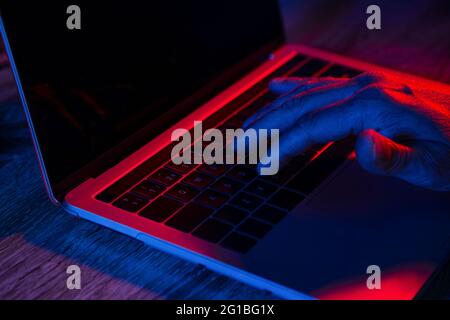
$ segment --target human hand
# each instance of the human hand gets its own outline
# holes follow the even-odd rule
[[[267,129],[280,129],[280,163],[284,163],[314,144],[321,144],[340,139],[352,134],[358,135],[355,148],[357,159],[361,166],[372,173],[397,177],[416,185],[436,190],[450,190],[450,90],[443,93],[434,91],[429,87],[412,87],[386,76],[366,73],[351,79],[321,78],[283,78],[274,80],[270,85],[271,90],[282,95],[277,100],[259,111],[244,123],[244,128]]]

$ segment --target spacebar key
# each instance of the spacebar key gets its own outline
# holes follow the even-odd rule
[[[181,210],[170,219],[166,223],[167,226],[174,228],[181,231],[189,233],[190,232],[208,217],[212,214],[213,210],[199,205],[194,203],[189,204]]]

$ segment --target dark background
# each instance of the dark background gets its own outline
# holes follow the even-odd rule
[[[282,8],[285,19],[285,25],[288,32],[288,40],[350,56],[355,58],[445,82],[450,84],[450,16],[450,2],[446,0],[379,0],[375,1],[367,0],[281,0]],[[366,7],[375,3],[381,7],[382,29],[373,31],[366,28]]]
[[[23,118],[16,100],[0,104],[0,299],[36,298],[125,299],[184,299],[188,298],[211,299],[274,298],[273,296],[190,263],[146,246],[139,242],[91,223],[73,218],[50,204],[46,196]],[[383,1],[281,0],[289,40],[333,51],[371,62],[450,83],[450,13],[446,1]],[[450,267],[446,266],[427,293],[428,297],[450,297]],[[368,31],[365,26],[367,5],[375,3],[381,6],[382,14],[382,31]],[[66,290],[66,267],[71,264],[77,264],[82,268],[83,289],[79,291]],[[0,92],[8,86],[2,85]]]
[[[234,0],[218,1],[198,0],[193,2],[128,0],[126,5],[121,1],[92,1],[80,0],[82,26],[81,30],[71,31],[66,28],[66,9],[72,1],[40,1],[27,4],[27,10],[23,10],[24,2],[8,0],[0,5],[2,16],[23,88],[49,178],[55,193],[60,193],[60,185],[86,165],[110,151],[109,158],[117,161],[131,154],[155,136],[211,98],[222,88],[237,80],[242,73],[251,70],[266,57],[275,44],[281,42],[283,33],[276,0]],[[83,172],[80,181],[96,176],[115,164],[101,162],[91,165],[88,172]],[[247,62],[240,72],[231,72],[239,63],[271,43],[272,48],[266,48],[266,54]],[[224,71],[229,73],[226,81],[215,81]],[[196,94],[195,103],[179,105]],[[214,88],[205,88],[209,84],[214,84]],[[259,5],[258,12],[253,11]],[[121,149],[114,152],[110,149]]]

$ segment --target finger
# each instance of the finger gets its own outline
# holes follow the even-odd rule
[[[243,125],[245,129],[246,128],[258,119],[264,115],[274,110],[283,104],[294,96],[301,93],[305,91],[343,81],[342,79],[330,78],[279,78],[272,81],[268,88],[276,93],[284,93],[283,95],[271,103],[265,106],[259,110],[245,121]]]
[[[357,103],[356,99],[348,99],[344,101],[307,115],[301,118],[293,128],[287,131],[280,137],[279,160],[281,167],[293,157],[315,144],[320,144],[342,139],[351,134],[359,135],[356,150],[358,160],[362,167],[373,173],[397,177],[414,184],[435,189],[443,188],[442,183],[429,160],[430,154],[424,155],[420,148],[413,148],[399,144],[373,130],[377,127],[382,132],[385,126],[380,117],[384,109],[376,102],[372,102],[363,108]]]
[[[366,103],[362,106],[358,100],[353,98],[349,98],[303,116],[289,129],[281,133],[280,138],[279,156],[281,165],[291,158],[306,150],[311,146],[315,144],[323,144],[342,139],[352,134],[358,134],[364,130],[372,128],[383,128],[382,118],[380,115],[384,112],[384,108],[375,101]]]
[[[349,98],[359,91],[360,87],[358,83],[350,81],[343,82],[313,89],[295,96],[289,99],[282,105],[271,112],[264,115],[257,119],[252,123],[249,126],[256,129],[268,129],[273,128],[282,131],[291,127],[299,119],[304,115],[329,105],[334,104]]]
[[[275,93],[284,94],[289,92],[295,89],[302,87],[303,90],[307,90],[309,86],[316,87],[316,86],[325,85],[332,83],[343,81],[343,79],[328,77],[324,77],[320,78],[316,77],[305,78],[293,77],[287,77],[285,78],[276,78],[272,80],[269,84],[269,90]]]
[[[448,188],[448,180],[444,181],[443,176],[435,173],[440,171],[429,161],[430,154],[424,155],[424,148],[418,147],[414,148],[400,144],[373,130],[369,129],[362,132],[358,137],[355,149],[358,161],[363,168],[372,173],[381,175],[392,176],[402,179],[413,184],[438,190]],[[439,150],[441,153],[443,148],[439,146]]]
[[[413,150],[410,148],[397,143],[372,129],[367,129],[359,135],[355,149],[357,154],[357,158],[361,166],[368,171],[376,174],[391,175],[395,175],[404,170],[407,163],[411,161]]]

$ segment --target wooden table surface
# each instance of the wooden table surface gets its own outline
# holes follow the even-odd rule
[[[0,299],[220,299],[254,299],[277,298],[269,294],[142,244],[138,241],[88,222],[74,218],[51,204],[47,199],[29,139],[22,134],[26,129],[16,104],[0,106],[1,127],[0,142],[0,287]],[[371,3],[367,1],[345,1],[345,5],[332,1],[309,1],[281,0],[289,40],[353,56],[360,59],[395,68],[450,83],[450,26],[449,11],[445,1],[376,1],[382,8],[382,31],[368,31],[365,27],[365,8]],[[66,288],[66,268],[73,264],[79,265],[82,271],[82,290],[72,290]],[[449,296],[449,266],[439,275],[440,281],[432,285],[433,297]]]

